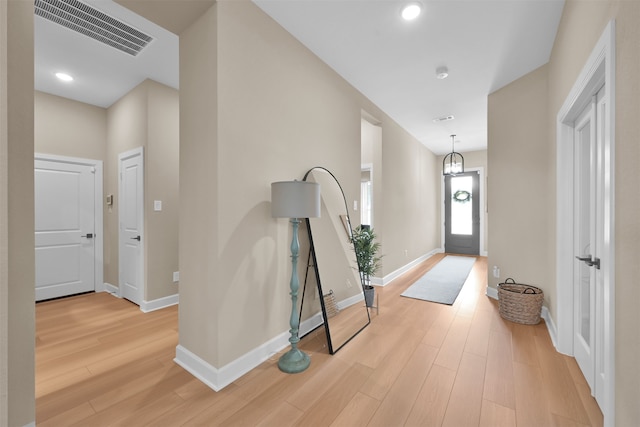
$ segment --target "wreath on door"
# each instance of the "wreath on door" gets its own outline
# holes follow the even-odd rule
[[[453,195],[453,200],[457,202],[464,203],[465,203],[471,200],[471,193],[467,191],[463,190],[457,190]]]

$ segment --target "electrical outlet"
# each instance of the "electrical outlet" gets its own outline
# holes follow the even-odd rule
[[[499,267],[494,265],[493,268],[493,277],[496,278],[500,278],[500,269]]]
[[[408,250],[406,249],[405,248],[404,253],[405,257],[408,257]]]
[[[179,271],[175,271],[177,272],[173,272],[173,282],[175,283],[179,282],[180,278],[179,280]]]

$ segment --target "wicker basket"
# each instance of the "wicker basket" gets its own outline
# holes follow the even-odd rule
[[[516,283],[513,279],[509,278],[498,285],[499,309],[500,315],[507,320],[518,323],[532,325],[539,323],[542,305],[544,299],[544,295],[541,289],[534,286]]]
[[[333,290],[328,293],[323,295],[325,308],[327,317],[328,318],[332,317],[338,314],[340,310],[339,309],[336,302]]]

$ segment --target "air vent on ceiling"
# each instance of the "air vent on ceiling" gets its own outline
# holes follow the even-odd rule
[[[86,4],[76,0],[35,0],[35,14],[39,16],[64,26],[131,55],[135,56],[154,39],[153,38],[113,17],[109,16],[102,12]]]
[[[454,117],[453,115],[450,115],[446,116],[440,117],[433,119],[433,122],[437,123],[440,122],[449,121],[454,119]]]

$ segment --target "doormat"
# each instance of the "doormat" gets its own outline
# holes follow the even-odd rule
[[[406,297],[430,301],[443,304],[452,305],[456,299],[470,272],[475,262],[476,257],[468,257],[447,255],[430,270],[426,273],[406,290],[401,295]]]

